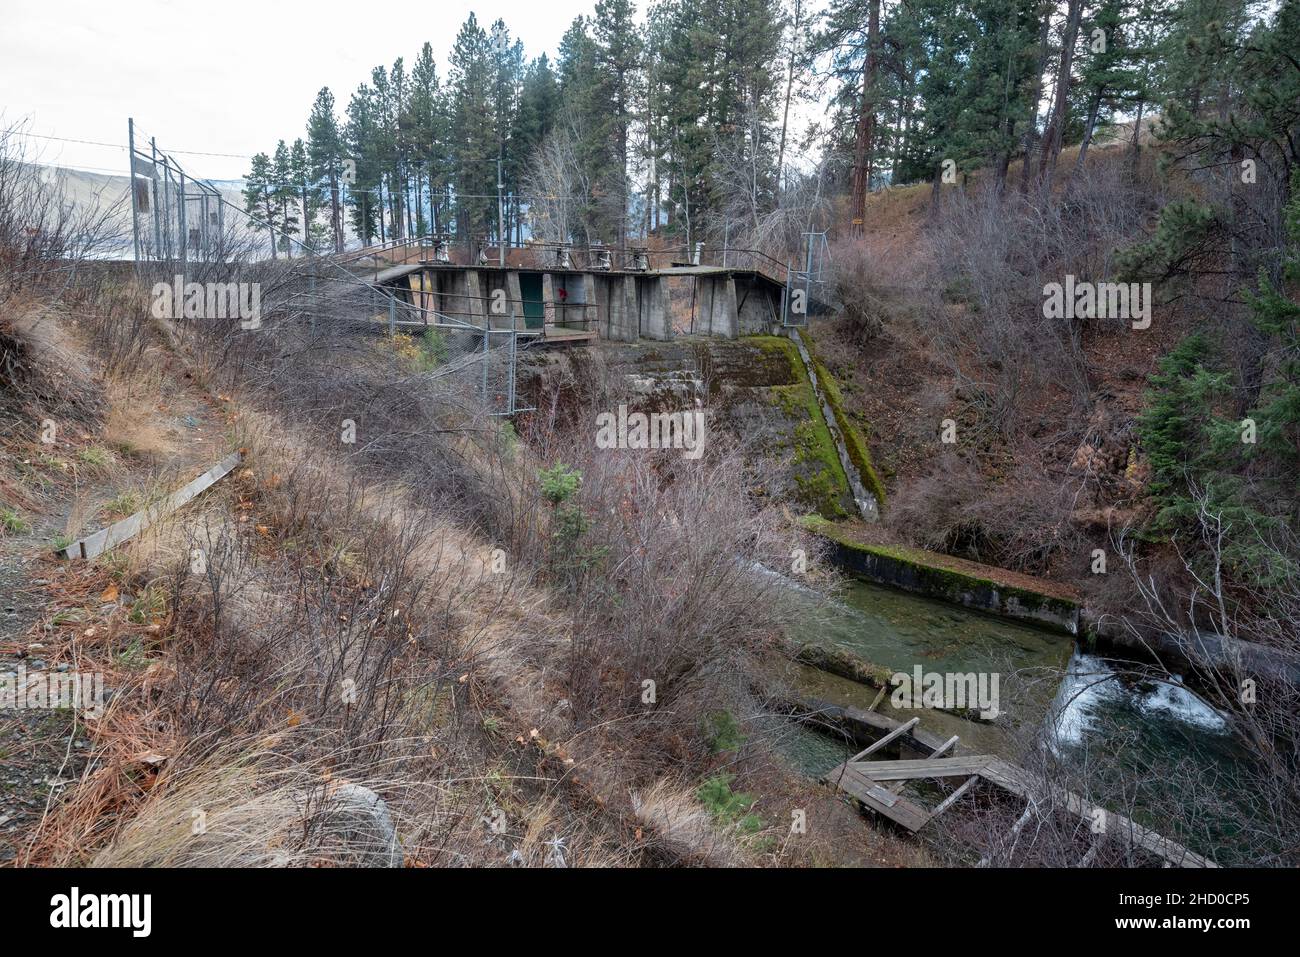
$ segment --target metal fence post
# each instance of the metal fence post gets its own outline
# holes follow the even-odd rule
[[[136,161],[134,127],[133,118],[128,118],[130,197],[132,220],[133,246],[133,254],[137,278],[139,278],[140,270],[140,242],[136,190],[136,182],[135,165]]]

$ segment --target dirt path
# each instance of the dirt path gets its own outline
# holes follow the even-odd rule
[[[182,377],[166,373],[154,394],[119,399],[101,427],[90,431],[69,428],[63,440],[42,446],[36,434],[5,443],[21,487],[20,530],[10,530],[0,541],[0,675],[10,687],[66,679],[77,673],[77,638],[109,615],[129,613],[134,595],[85,590],[95,577],[87,562],[57,560],[52,553],[56,543],[103,528],[133,508],[133,496],[154,486],[174,488],[209,466],[224,446],[225,425],[219,406]],[[85,720],[72,709],[43,707],[0,709],[0,866],[15,861],[27,836],[61,792],[84,772],[90,743]],[[69,609],[87,598],[85,607]]]

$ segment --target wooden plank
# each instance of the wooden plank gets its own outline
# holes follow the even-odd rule
[[[853,768],[841,765],[824,776],[824,780],[834,784],[873,811],[894,821],[914,833],[930,819],[930,814],[923,808],[904,797],[893,794],[865,779]]]
[[[170,513],[178,509],[200,494],[235,468],[242,460],[242,452],[236,451],[160,503],[155,504],[76,542],[57,552],[60,557],[90,559],[127,541]]]
[[[1015,849],[1015,840],[1031,816],[1034,806],[1032,801],[1026,805],[1025,810],[1013,825],[1007,837],[1012,843],[1007,859],[1004,863],[1009,863]],[[976,866],[980,868],[985,868],[991,865],[993,858],[990,854],[980,858]]]
[[[955,803],[978,781],[980,775],[971,775],[967,780],[954,791],[937,806],[932,813],[931,818],[936,817]]]
[[[834,720],[854,722],[887,732],[885,736],[852,760],[832,771],[823,779],[848,792],[859,801],[914,831],[936,815],[947,809],[982,776],[1003,789],[1028,799],[1044,790],[1024,769],[989,755],[963,755],[914,761],[858,761],[887,742],[910,732],[911,738],[940,755],[955,747],[955,738],[944,742],[915,726],[917,718],[902,725],[888,717],[874,712],[842,707],[819,701],[799,701],[802,708],[818,712]],[[967,774],[967,781],[930,813],[902,797],[893,805],[886,804],[869,789],[879,781],[903,781],[917,777],[938,778]],[[1218,867],[1214,862],[1118,814],[1106,812],[1109,833],[1125,833],[1134,844],[1172,864],[1184,867]],[[1095,807],[1073,793],[1056,787],[1055,795],[1068,811],[1091,822]]]
[[[919,723],[919,717],[914,717],[904,724],[896,727],[850,759],[850,763],[855,762],[880,749],[887,744],[905,734]]]
[[[931,760],[942,757],[945,753],[956,745],[959,739],[959,735],[953,735],[946,741],[937,748],[932,751],[928,758]],[[894,793],[899,793],[906,783],[906,780],[900,780],[896,783],[889,786],[888,790]]]
[[[937,778],[968,775],[982,773],[987,763],[994,759],[989,755],[975,755],[948,758],[862,762],[854,764],[854,769],[869,779],[875,781],[894,781],[921,778]]]
[[[1213,868],[1218,865],[1178,843],[1143,827],[1125,816],[1099,808],[1074,793],[1059,787],[1051,787],[1052,796],[1070,812],[1090,823],[1095,820],[1099,810],[1105,815],[1107,833],[1126,835],[1133,844],[1177,866]],[[1022,769],[1000,760],[992,760],[981,773],[992,782],[1007,790],[1027,798],[1046,789]]]
[[[935,759],[941,757],[949,750],[955,747],[959,740],[959,735],[953,735],[930,754],[929,759]]]

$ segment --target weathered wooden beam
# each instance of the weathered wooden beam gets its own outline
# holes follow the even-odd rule
[[[932,813],[931,817],[936,817],[955,803],[978,781],[980,775],[970,775],[967,780],[954,791],[937,806]]]
[[[920,778],[938,778],[982,773],[987,764],[995,758],[989,755],[972,755],[949,758],[881,761],[864,762],[855,765],[855,769],[869,779],[876,781],[893,781]]]
[[[959,735],[953,735],[942,744],[931,752],[928,759],[931,760],[942,757],[945,753],[956,745],[959,739]],[[906,780],[900,780],[887,788],[894,793],[899,793],[906,783]]]
[[[127,541],[192,500],[235,468],[242,460],[242,452],[235,451],[185,486],[162,501],[146,508],[87,537],[78,540],[55,552],[59,557],[91,559]]]
[[[907,722],[895,728],[874,742],[865,749],[850,759],[850,763],[859,761],[868,755],[878,750],[890,742],[902,736],[919,723],[920,717],[914,717]]]

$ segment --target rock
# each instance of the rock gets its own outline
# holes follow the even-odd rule
[[[309,804],[313,809],[309,819],[317,825],[323,838],[343,845],[347,863],[354,866],[375,867],[401,867],[403,856],[391,815],[385,802],[373,790],[354,784],[345,784],[331,790],[319,805],[314,801]]]

